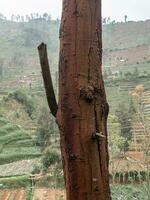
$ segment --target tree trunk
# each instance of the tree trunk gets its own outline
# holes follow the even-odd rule
[[[57,117],[57,122],[59,126],[61,134],[61,147],[66,188],[67,200],[111,200],[109,187],[108,156],[107,127],[107,119],[109,107],[106,98],[101,68],[102,62],[102,44],[101,37],[102,33],[101,26],[101,0],[63,0],[63,11],[60,32],[60,52],[59,75],[59,99]]]

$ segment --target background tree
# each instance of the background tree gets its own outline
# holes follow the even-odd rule
[[[43,16],[43,20],[44,18],[47,22],[48,18],[48,13],[44,13]]]
[[[121,131],[121,136],[126,140],[124,144],[124,152],[126,152],[128,150],[129,144],[131,140],[132,134],[131,135],[132,123],[132,113],[128,111],[132,109],[130,107],[130,109],[125,106],[126,105],[122,103],[122,104],[119,105],[117,110],[116,111],[116,115],[118,118],[118,122],[120,123]]]
[[[57,142],[58,130],[57,126],[56,125],[55,118],[52,116],[47,108],[48,107],[42,107],[40,110],[40,114],[38,120],[37,138],[37,142],[35,143],[40,146],[42,151],[43,151],[48,147],[55,142]]]
[[[110,162],[113,162],[114,159],[119,158],[120,158],[123,152],[121,151],[124,149],[125,141],[126,141],[124,137],[122,135],[121,137],[121,132],[120,125],[116,116],[114,115],[110,115],[108,120],[109,134],[109,140],[110,156]]]
[[[127,21],[127,15],[124,16],[125,24]]]
[[[135,69],[134,67],[133,76],[134,80],[135,78],[135,81],[137,81],[139,77],[139,71],[137,67]]]
[[[41,110],[41,115],[39,116],[38,123],[38,131],[37,129],[38,134],[37,141],[37,145],[39,145],[40,146],[42,151],[49,145],[50,145],[51,140],[50,142],[52,131],[52,125],[51,121],[50,114],[47,109],[46,107],[42,107]]]
[[[108,123],[109,131],[109,148],[110,158],[110,162],[109,162],[111,166],[112,171],[111,172],[113,183],[115,180],[116,171],[115,167],[116,169],[114,162],[115,164],[116,159],[117,159],[121,158],[124,152],[123,152],[126,140],[122,135],[121,137],[121,130],[120,125],[116,116],[114,115],[109,115]]]

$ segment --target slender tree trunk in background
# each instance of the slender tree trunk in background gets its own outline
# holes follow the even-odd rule
[[[101,26],[101,0],[63,0],[63,11],[60,32],[60,52],[59,75],[59,99],[57,115],[57,122],[60,129],[61,145],[67,197],[67,200],[110,200],[109,176],[108,169],[108,153],[107,130],[107,118],[109,108],[106,99],[101,67],[102,63],[102,44],[101,37],[102,33]]]

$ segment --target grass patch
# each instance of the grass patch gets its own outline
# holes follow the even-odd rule
[[[7,155],[16,154],[19,152],[19,154],[32,154],[30,153],[35,154],[40,153],[40,149],[36,147],[16,147],[18,146],[11,148],[12,147],[4,148],[3,153],[3,154]]]
[[[24,140],[19,140],[11,143],[9,146],[12,147],[10,146],[24,147],[31,147],[35,146],[35,141],[30,139],[22,139]]]
[[[23,188],[27,187],[30,187],[31,185],[31,181],[29,175],[24,175],[26,176],[19,176],[4,178],[0,178],[0,183],[3,187],[4,188],[16,188],[25,187]]]
[[[149,200],[148,197],[146,185],[146,183],[142,184],[136,185],[129,184],[131,185],[116,185],[111,187],[112,199],[113,200]]]
[[[19,154],[21,153],[15,154],[7,154],[9,155],[4,154],[0,154],[0,165],[9,163],[21,160],[32,159],[33,158],[37,158],[41,156],[41,154],[39,153],[32,154],[30,151],[30,154]]]
[[[9,123],[2,126],[1,127],[0,132],[0,136],[6,135],[15,131],[18,131],[19,129],[17,125],[9,124]]]
[[[10,142],[15,141],[23,139],[30,139],[31,137],[24,132],[23,134],[23,131],[19,130],[20,131],[16,131],[12,133],[10,133],[1,137],[0,138],[0,144],[3,144],[1,143],[5,144],[12,143]]]
[[[1,117],[0,118],[0,127],[7,124],[8,122],[5,118]]]

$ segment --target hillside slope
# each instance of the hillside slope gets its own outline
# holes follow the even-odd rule
[[[20,103],[18,102],[10,96],[6,97],[4,97],[0,102],[0,165],[7,163],[9,163],[20,160],[29,159],[35,158],[40,156],[41,154],[40,149],[36,147],[35,140],[35,130],[33,133],[33,128],[31,127],[35,127],[35,124],[26,111],[24,106]]]
[[[106,49],[117,50],[126,49],[134,47],[139,46],[146,44],[150,44],[150,31],[149,33],[150,27],[150,20],[145,20],[147,21],[132,22],[120,23],[104,25],[103,28],[103,47],[106,51]]]
[[[39,57],[38,59],[37,46],[42,42],[47,43],[52,71],[53,72],[57,71],[59,48],[59,29],[60,21],[56,20],[48,21],[35,19],[28,22],[14,22],[10,21],[0,20],[0,45],[2,50],[0,54],[0,64],[3,68],[1,76],[1,80],[12,79],[23,80],[25,76],[39,76],[40,74]],[[127,60],[123,64],[127,65],[134,64],[138,62],[145,62],[149,61],[150,29],[150,20],[145,21],[109,24],[103,26],[103,40],[104,64],[120,65],[123,63],[119,60]]]

